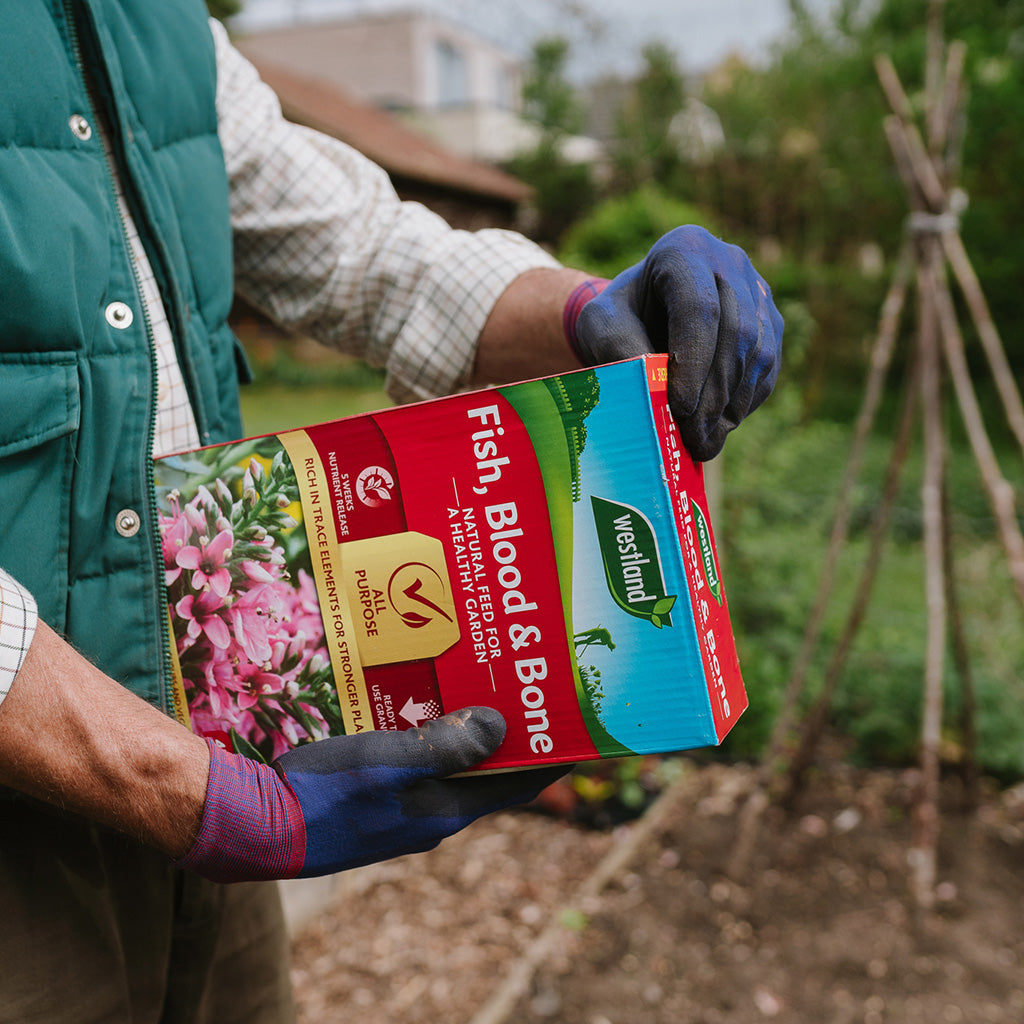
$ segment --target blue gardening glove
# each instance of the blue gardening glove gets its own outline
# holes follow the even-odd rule
[[[720,241],[701,227],[685,226],[671,231],[656,242],[644,260],[618,275],[599,292],[602,283],[588,282],[575,291],[566,307],[565,326],[570,343],[584,365],[594,365],[658,351],[669,353],[668,401],[687,450],[698,460],[712,459],[722,448],[726,435],[771,394],[779,371],[784,323],[772,300],[770,289],[739,247]]]
[[[429,850],[485,813],[532,799],[569,767],[450,778],[493,754],[505,736],[505,723],[499,712],[487,707],[466,708],[407,731],[376,731],[312,742],[287,752],[269,766],[227,752],[210,741],[211,765],[201,830],[191,850],[178,864],[219,882],[323,875],[404,854]]]

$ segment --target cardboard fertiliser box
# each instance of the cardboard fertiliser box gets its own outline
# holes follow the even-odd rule
[[[160,459],[155,466],[179,714],[199,734],[215,737],[241,753],[268,759],[299,743],[329,735],[414,726],[466,705],[486,704],[501,710],[509,727],[503,744],[482,769],[682,750],[719,743],[747,705],[707,510],[701,467],[685,453],[667,405],[665,356],[649,356],[573,373],[455,396]]]

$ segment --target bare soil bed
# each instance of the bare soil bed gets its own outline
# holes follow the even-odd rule
[[[557,818],[527,811],[505,813],[480,822],[432,852],[341,875],[335,900],[294,939],[293,972],[303,1024],[362,1019],[380,1024],[699,1024],[753,1024],[771,1020],[831,1024],[922,1021],[936,1023],[1024,1022],[1024,788],[989,795],[975,814],[944,808],[936,909],[925,916],[914,911],[907,884],[909,775],[838,768],[816,775],[795,815],[769,811],[747,882],[737,885],[722,872],[736,838],[736,816],[751,774],[743,767],[712,764],[692,769],[639,820],[610,831],[586,830]]]

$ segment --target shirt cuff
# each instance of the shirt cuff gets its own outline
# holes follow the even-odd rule
[[[0,703],[6,697],[23,663],[33,638],[38,620],[36,603],[32,595],[0,569]]]
[[[562,267],[558,261],[526,237],[503,229],[485,229],[474,232],[450,231],[437,242],[438,262],[425,273],[402,331],[398,333],[385,364],[388,374],[387,392],[395,401],[405,403],[451,394],[469,385],[481,332],[498,299],[516,277],[532,269]]]

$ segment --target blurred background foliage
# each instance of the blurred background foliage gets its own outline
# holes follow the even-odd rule
[[[539,144],[510,167],[536,189],[536,235],[568,263],[608,276],[640,259],[658,236],[680,223],[698,223],[746,248],[769,283],[786,320],[785,366],[775,395],[730,440],[721,459],[722,496],[716,533],[751,707],[725,744],[725,756],[755,757],[766,739],[799,646],[816,588],[880,310],[909,209],[881,127],[888,110],[873,68],[876,54],[890,54],[917,111],[921,111],[928,0],[838,0],[826,18],[812,13],[802,0],[790,0],[791,31],[761,67],[730,60],[697,82],[655,41],[643,51],[643,71],[625,90],[606,167],[573,164],[562,158],[560,142],[586,125],[587,110],[565,78],[568,40],[538,40],[526,80],[525,106],[541,127]],[[967,43],[961,184],[969,198],[961,230],[1018,379],[1024,369],[1024,334],[1018,326],[1024,270],[1024,0],[945,0],[945,38]],[[850,757],[873,763],[908,763],[916,754],[924,661],[924,608],[919,446],[914,447],[905,474],[872,604],[847,665],[834,706],[832,728]],[[956,569],[978,701],[979,760],[986,771],[1004,781],[1024,778],[1024,630],[991,515],[955,406],[946,407]],[[865,552],[871,514],[879,499],[914,322],[912,299],[885,400],[856,493],[855,531],[842,557],[839,586],[811,675],[811,693],[840,630]],[[960,685],[948,658],[945,760],[954,765],[964,759]],[[1003,470],[1020,493],[1024,472],[999,415],[988,420]],[[969,323],[962,317],[983,409],[998,409]],[[335,400],[320,410],[306,399],[299,420],[309,422],[359,410]],[[246,397],[247,417],[265,416],[267,402],[258,389]],[[644,776],[635,765],[623,765],[624,792]],[[580,793],[601,791],[601,778],[580,780]],[[379,377],[369,380],[370,404],[383,397]],[[694,132],[710,115],[718,134]]]
[[[566,261],[608,276],[641,258],[652,241],[675,223],[695,222],[746,248],[768,280],[786,320],[785,367],[773,399],[730,439],[723,457],[723,511],[717,532],[751,707],[725,745],[731,756],[756,756],[765,741],[796,657],[817,584],[881,306],[904,229],[909,200],[894,167],[881,122],[889,112],[873,66],[878,53],[891,56],[917,113],[922,113],[928,0],[838,0],[827,17],[814,14],[802,0],[790,0],[791,31],[762,68],[730,60],[698,82],[689,81],[661,43],[643,50],[644,69],[628,91],[618,118],[610,172],[598,191],[598,202],[561,235],[557,252]],[[1019,243],[1024,207],[1018,186],[1024,173],[1024,8],[1022,0],[945,0],[945,38],[967,43],[961,184],[969,199],[961,230],[1018,378],[1024,367],[1024,336],[1018,327],[1024,248]],[[921,454],[914,450],[904,475],[879,579],[834,705],[833,724],[852,757],[902,764],[914,758],[919,732],[925,614],[920,500]],[[1024,647],[1021,618],[985,495],[955,407],[946,408],[957,574],[978,702],[979,760],[987,771],[1007,780],[1024,776]],[[843,555],[839,584],[810,679],[809,699],[843,627],[854,585],[867,552],[867,529],[880,493],[915,317],[905,312],[902,343],[856,497],[855,532]],[[964,761],[961,687],[948,660],[944,757],[952,764]],[[1005,471],[1020,491],[1021,461],[999,416],[988,422]],[[976,383],[985,409],[999,408],[975,346]],[[710,111],[721,127],[717,138],[693,131],[693,112]],[[962,318],[970,346],[973,327]]]
[[[243,6],[243,0],[207,0],[207,9],[212,16],[221,20],[225,20],[239,13]]]
[[[541,195],[542,237],[562,243],[567,257],[581,253],[576,236],[589,233],[603,267],[614,263],[616,249],[636,253],[636,229],[623,214],[617,233],[602,200],[622,201],[637,189],[691,204],[700,220],[748,248],[780,297],[805,301],[816,323],[806,367],[805,390],[813,414],[849,413],[849,399],[840,394],[852,370],[860,369],[887,282],[886,265],[898,249],[908,205],[880,125],[888,110],[873,68],[876,54],[890,54],[918,112],[922,105],[927,0],[838,0],[828,17],[812,14],[802,0],[790,0],[791,30],[763,68],[729,60],[699,81],[689,81],[669,50],[657,42],[643,49],[643,71],[629,86],[617,116],[610,171],[576,197],[571,226],[546,224],[544,200],[560,176],[584,173],[558,158],[552,145],[548,163],[514,167]],[[1024,173],[1024,2],[1020,0],[946,0],[945,37],[967,43],[967,99],[960,183],[970,200],[961,222],[963,234],[1015,369],[1024,369],[1024,337],[1017,327],[1020,281],[1024,279],[1024,247],[1017,244],[1024,222],[1019,184]],[[541,40],[534,49],[533,104],[548,112],[542,123],[550,137],[579,130],[580,108],[573,104],[561,125],[550,116],[563,92],[567,41]],[[689,123],[691,108],[709,110],[721,125],[721,140],[698,139]],[[560,64],[549,59],[560,45]]]

